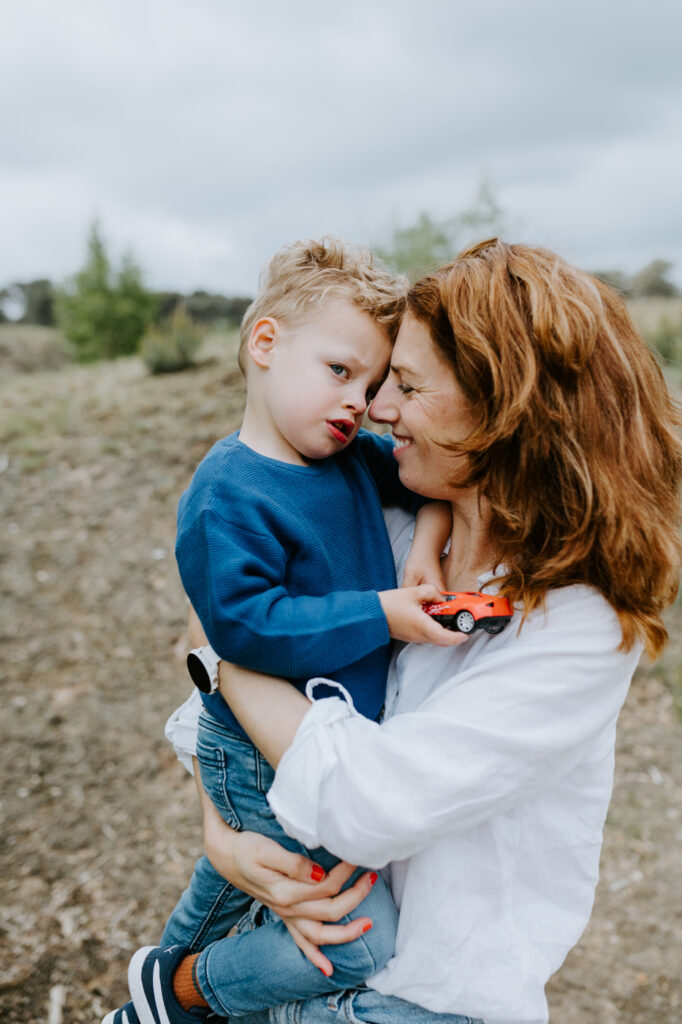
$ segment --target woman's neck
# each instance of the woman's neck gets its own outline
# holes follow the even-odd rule
[[[489,512],[484,500],[474,491],[463,492],[452,504],[452,512],[453,520],[449,551],[443,562],[443,570],[447,589],[453,591],[478,590],[478,576],[494,569],[494,555],[489,538]]]

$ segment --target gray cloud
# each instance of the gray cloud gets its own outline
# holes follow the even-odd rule
[[[682,273],[682,228],[678,186],[682,161],[682,65],[678,56],[682,11],[676,3],[657,0],[633,10],[604,1],[547,4],[538,0],[484,0],[473,6],[448,1],[347,3],[337,9],[309,2],[241,4],[203,0],[191,6],[176,0],[105,6],[70,0],[52,8],[31,0],[6,11],[0,43],[0,210],[13,244],[0,251],[0,282],[43,274],[59,278],[79,265],[88,220],[98,214],[115,249],[131,246],[154,284],[186,288],[201,285],[232,291],[252,291],[258,268],[276,246],[294,237],[330,231],[375,241],[395,218],[409,219],[424,208],[445,217],[469,202],[481,177],[487,176],[524,237],[550,243],[585,265],[636,266],[658,254],[676,260]]]

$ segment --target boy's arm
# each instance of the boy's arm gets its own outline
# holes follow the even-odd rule
[[[397,506],[416,516],[420,508],[431,500],[416,494],[403,485],[400,480],[397,460],[393,456],[393,439],[389,434],[379,435],[363,429],[358,434],[354,442],[358,447],[377,486],[383,507]]]
[[[433,501],[411,491],[400,482],[397,462],[393,455],[393,441],[389,435],[377,435],[367,431],[361,431],[356,440],[378,488],[383,506],[395,505],[417,515],[413,543],[405,567],[403,586],[414,586],[424,583],[432,583],[441,590],[445,588],[440,564],[440,557],[451,532],[451,507],[447,502]]]
[[[445,545],[450,536],[452,525],[452,513],[450,504],[444,501],[432,501],[422,507],[417,514],[412,544],[405,563],[402,586],[410,587],[425,583],[431,583],[441,591],[446,590],[440,559]]]
[[[273,536],[249,531],[224,520],[212,510],[206,510],[194,519],[181,521],[176,547],[176,554],[183,586],[203,626],[211,646],[223,658],[253,670],[295,678],[302,678],[349,665],[389,642],[388,626],[376,591],[342,591],[323,596],[290,596],[282,583],[286,576],[287,553]]]
[[[435,587],[428,585],[395,591],[341,591],[322,596],[289,596],[283,584],[286,554],[272,536],[252,534],[222,520],[213,512],[206,512],[179,534],[176,552],[183,585],[213,648],[223,659],[260,672],[298,679],[328,673],[354,662],[389,642],[390,635],[399,639],[450,645],[454,636],[421,611],[421,602],[439,598]]]

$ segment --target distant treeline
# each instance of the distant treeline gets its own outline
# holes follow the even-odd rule
[[[682,294],[680,290],[669,278],[669,274],[673,267],[671,262],[660,259],[655,259],[633,275],[629,275],[620,270],[593,271],[594,275],[628,298],[677,297]]]
[[[227,296],[200,290],[188,294],[172,291],[150,292],[154,307],[153,322],[159,324],[169,319],[177,309],[182,307],[196,323],[207,325],[218,323],[234,326],[239,324],[252,298],[241,296]],[[18,282],[0,291],[0,323],[9,320],[3,309],[4,304],[11,302],[12,306],[23,311],[16,322],[35,325],[54,326],[56,322],[55,287],[48,279],[40,279],[28,282]],[[620,270],[599,270],[592,273],[627,298],[656,297],[675,297],[681,294],[680,290],[669,278],[673,263],[657,258],[631,276]]]
[[[153,322],[159,324],[169,320],[177,309],[183,308],[194,322],[206,325],[221,323],[231,326],[238,326],[251,299],[243,296],[226,296],[201,290],[197,290],[189,294],[172,291],[150,292],[154,307]],[[28,282],[18,282],[0,291],[0,323],[10,319],[3,310],[4,304],[11,304],[14,309],[23,310],[18,318],[12,317],[15,322],[53,327],[57,322],[56,305],[56,288],[48,279],[40,279]]]

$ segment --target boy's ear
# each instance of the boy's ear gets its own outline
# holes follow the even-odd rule
[[[266,369],[269,367],[274,347],[279,335],[279,324],[274,318],[264,317],[257,320],[252,327],[247,346],[247,353],[256,365]]]

